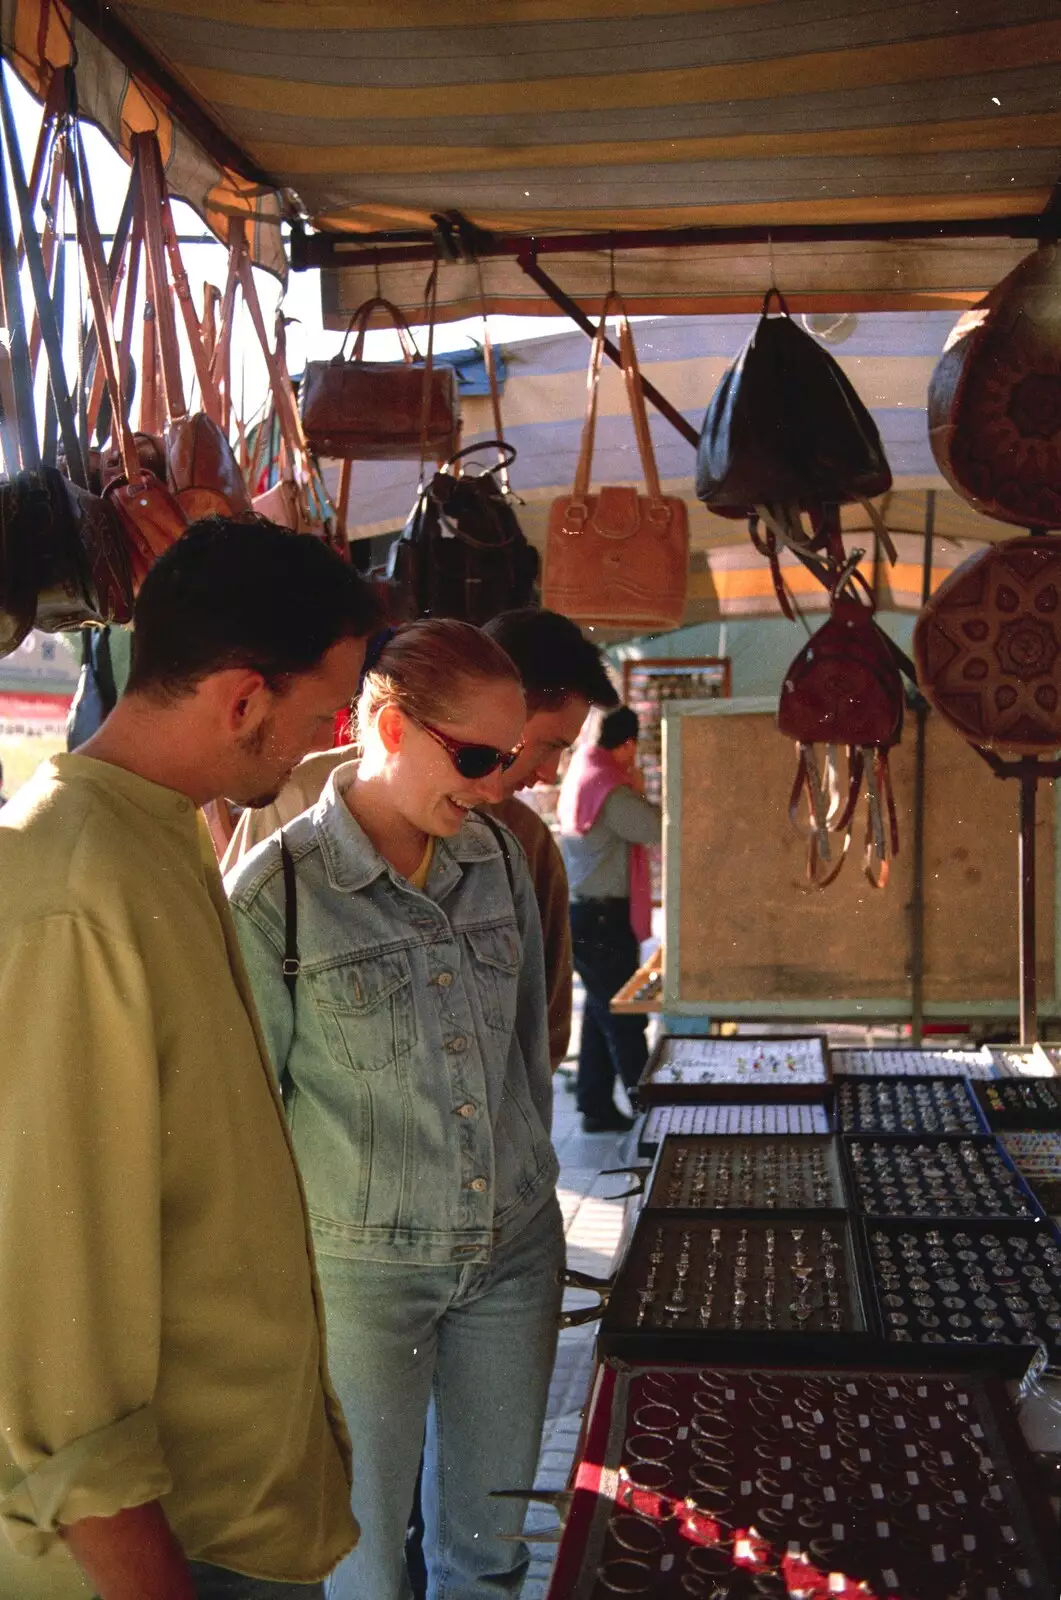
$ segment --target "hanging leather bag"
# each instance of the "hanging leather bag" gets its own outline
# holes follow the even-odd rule
[[[1061,528],[1061,246],[1044,245],[1023,261],[955,325],[933,374],[928,392],[928,422],[931,447],[942,474],[960,495],[985,515],[1028,528]]]
[[[154,310],[164,397],[169,421],[166,436],[168,481],[188,523],[213,514],[234,517],[250,513],[250,498],[234,452],[218,420],[221,408],[178,247],[155,134],[136,134],[132,142],[139,168],[144,210],[144,234],[148,284]],[[204,407],[196,413],[189,413],[182,380],[174,301],[181,307]]]
[[[543,577],[543,604],[586,626],[625,627],[633,631],[659,631],[680,625],[686,602],[689,537],[685,501],[662,493],[648,423],[632,332],[622,299],[613,291],[606,299],[589,359],[587,411],[572,494],[554,500],[550,509]],[[607,317],[613,305],[618,311],[622,368],[646,487],[644,495],[633,487],[606,487],[590,492],[600,370]]]
[[[865,781],[867,802],[864,868],[868,880],[879,889],[887,883],[889,858],[899,851],[898,829],[887,754],[900,738],[904,704],[903,684],[890,642],[875,622],[873,606],[858,599],[852,587],[846,587],[833,597],[830,616],[794,659],[783,680],[778,711],[778,730],[797,744],[798,764],[789,807],[793,825],[809,836],[807,878],[817,888],[834,882],[848,854],[857,806]],[[798,812],[804,792],[808,801],[809,825],[805,831]],[[845,752],[846,778],[841,778],[841,751]]]
[[[919,684],[930,703],[972,744],[1016,755],[1038,755],[1061,749],[1061,537],[1044,535],[1011,539],[979,551],[952,572],[932,595],[915,626],[914,651]]]
[[[423,616],[452,617],[480,627],[500,612],[531,604],[539,566],[538,555],[522,533],[510,496],[499,483],[501,463],[474,475],[464,470],[464,463],[478,453],[501,447],[505,468],[515,459],[515,448],[493,440],[465,447],[421,489],[401,537],[391,548],[388,570],[390,615],[410,620]]]
[[[377,296],[363,303],[354,313],[341,351],[330,361],[308,361],[301,385],[301,417],[308,445],[313,454],[344,459],[417,459],[443,462],[453,458],[459,443],[459,400],[456,374],[450,366],[433,363],[430,345],[426,361],[421,357],[402,312],[389,301]],[[364,343],[369,321],[376,310],[385,312],[399,336],[403,358],[401,362],[375,362],[364,360]],[[356,334],[351,356],[345,356],[350,334]]]
[[[724,375],[708,407],[699,439],[696,473],[696,496],[717,515],[747,519],[755,548],[770,558],[778,597],[786,614],[792,616],[776,564],[779,547],[826,552],[841,566],[846,558],[840,532],[840,505],[860,501],[891,562],[896,553],[880,513],[869,501],[891,489],[892,478],[876,425],[838,363],[815,338],[793,323],[781,292],[773,287],[765,296],[759,323],[738,357]],[[776,296],[780,315],[770,315],[770,305]],[[802,522],[804,512],[810,519],[809,532]]]

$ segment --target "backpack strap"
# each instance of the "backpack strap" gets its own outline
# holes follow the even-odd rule
[[[475,814],[486,825],[493,835],[500,849],[511,895],[515,902],[514,883],[514,876],[509,848],[502,828],[497,821],[482,810],[477,809]]]
[[[294,1008],[296,997],[297,980],[300,970],[298,945],[297,889],[294,861],[282,831],[279,836],[279,844],[284,881],[285,939],[285,949],[282,967],[283,976]]]

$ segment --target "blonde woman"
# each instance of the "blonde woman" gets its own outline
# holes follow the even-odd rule
[[[528,1561],[526,1546],[501,1537],[518,1533],[523,1505],[489,1498],[490,1490],[532,1483],[555,1348],[564,1240],[555,1187],[546,996],[540,923],[525,859],[513,836],[475,811],[502,798],[504,772],[518,757],[526,710],[518,674],[507,655],[480,631],[458,621],[428,620],[399,629],[367,673],[358,706],[361,757],[335,769],[318,804],[249,855],[227,881],[256,998],[284,1092],[307,1195],[327,1316],[330,1368],[350,1427],[355,1457],[354,1509],[362,1542],[331,1579],[328,1600],[399,1600],[409,1592],[402,1546],[423,1444],[425,1549],[430,1600],[482,1600],[519,1591]],[[289,853],[294,899],[286,892],[280,838]],[[293,971],[291,905],[297,912],[297,976]]]

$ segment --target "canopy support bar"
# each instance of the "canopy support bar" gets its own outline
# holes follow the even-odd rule
[[[1047,211],[1006,217],[809,225],[697,227],[668,230],[640,230],[535,236],[488,233],[462,218],[439,217],[437,231],[430,236],[425,230],[383,232],[376,234],[307,233],[300,225],[293,225],[289,244],[292,270],[432,262],[440,252],[444,259],[467,260],[530,255],[583,253],[690,246],[839,243],[931,239],[951,239],[996,237],[1034,240],[1058,235],[1061,220]]]

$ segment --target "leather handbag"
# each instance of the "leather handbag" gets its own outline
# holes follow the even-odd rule
[[[662,494],[645,406],[632,332],[622,299],[614,291],[607,296],[589,358],[587,411],[572,494],[554,500],[550,509],[543,577],[543,604],[584,625],[627,628],[633,631],[659,631],[680,625],[686,603],[689,542],[687,508],[682,499]],[[600,370],[607,315],[613,306],[618,310],[622,366],[647,493],[642,494],[635,487],[602,487],[592,494],[590,488]]]
[[[515,448],[493,440],[465,447],[421,489],[401,537],[392,545],[388,565],[389,613],[393,618],[452,617],[480,627],[502,611],[531,604],[539,568],[538,554],[522,534],[511,500],[499,481],[502,462],[475,475],[464,470],[465,461],[477,453],[501,447],[505,469],[515,460]]]
[[[212,515],[235,517],[251,513],[250,499],[235,454],[218,420],[221,409],[177,242],[155,133],[133,136],[134,157],[138,163],[144,216],[144,238],[148,285],[154,309],[163,390],[168,418],[166,437],[168,482],[188,522]],[[183,384],[174,300],[181,308],[203,400],[203,410],[189,415]]]
[[[844,562],[839,506],[856,501],[862,503],[891,562],[896,554],[886,527],[871,499],[890,490],[892,478],[876,425],[838,363],[821,344],[792,321],[780,291],[773,287],[766,295],[758,324],[735,362],[724,375],[708,407],[697,448],[696,495],[710,510],[721,516],[749,519],[749,531],[756,548],[770,559],[775,588],[783,611],[793,617],[778,567],[778,548],[827,552],[841,567]],[[771,300],[776,297],[780,315],[770,315]],[[810,531],[803,525],[803,513],[809,515]]]
[[[891,643],[875,623],[873,604],[860,601],[852,588],[834,594],[830,616],[794,659],[783,680],[778,711],[778,730],[797,744],[798,764],[788,809],[794,826],[809,837],[807,876],[813,886],[823,888],[835,880],[846,860],[863,780],[868,791],[864,870],[871,884],[882,889],[887,881],[889,858],[899,850],[898,828],[887,755],[901,735],[904,704],[903,685]],[[808,801],[809,825],[805,831],[798,814],[804,792]],[[846,783],[840,777],[839,749],[846,750]],[[829,835],[841,836],[837,856]],[[824,746],[824,760],[816,749]]]
[[[308,361],[301,385],[301,418],[309,448],[317,455],[349,459],[414,459],[444,461],[451,459],[458,448],[460,419],[457,378],[453,368],[433,362],[430,342],[426,361],[421,357],[400,309],[378,296],[363,303],[354,314],[339,354],[330,361]],[[386,313],[398,333],[403,355],[402,362],[371,362],[363,359],[364,342],[369,320],[377,309]],[[345,354],[350,334],[356,333],[351,356]]]
[[[931,447],[942,474],[959,494],[985,515],[1028,528],[1061,528],[1061,321],[1056,310],[1061,299],[1061,246],[1044,245],[1022,262],[955,325],[933,374],[928,392],[928,422]]]
[[[914,627],[914,651],[919,685],[935,709],[972,744],[1017,755],[1035,755],[1061,749],[1061,537],[1044,535],[1011,539],[979,551],[948,575],[931,597]]]

